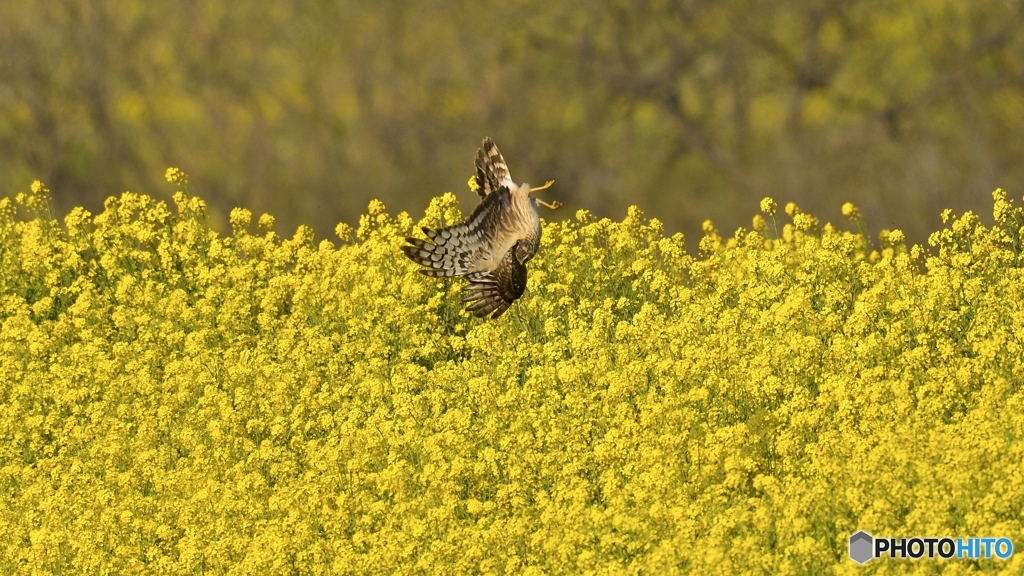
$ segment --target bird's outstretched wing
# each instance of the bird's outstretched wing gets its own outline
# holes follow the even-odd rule
[[[482,197],[486,197],[490,194],[502,188],[512,185],[511,177],[507,165],[496,145],[489,137],[485,137],[476,157],[476,191]]]
[[[506,254],[497,268],[491,272],[468,275],[469,284],[463,288],[465,294],[461,301],[467,303],[466,310],[481,318],[489,315],[493,319],[498,318],[524,293],[527,281],[527,268],[516,256],[518,242]]]
[[[483,258],[478,258],[480,250],[489,250],[488,234],[493,234],[499,227],[499,221],[510,211],[511,199],[508,189],[502,188],[496,192],[485,196],[466,222],[436,230],[421,228],[430,240],[425,240],[409,237],[405,239],[408,244],[401,248],[411,260],[425,267],[419,271],[426,276],[437,277],[461,276],[470,273],[473,262]]]

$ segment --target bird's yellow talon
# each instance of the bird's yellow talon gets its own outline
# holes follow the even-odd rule
[[[535,192],[544,190],[552,186],[554,182],[554,180],[548,180],[543,186],[534,188],[531,188],[530,192]]]

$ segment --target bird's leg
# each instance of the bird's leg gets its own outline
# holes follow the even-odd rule
[[[554,181],[555,180],[549,180],[542,186],[534,188],[531,188],[530,192],[534,192],[541,191],[547,189],[553,185]]]
[[[544,201],[539,199],[535,199],[538,204],[546,207],[551,209],[555,209],[559,208],[562,204],[557,201],[552,201],[552,203],[548,203]],[[550,188],[553,184],[555,180],[548,180],[544,185],[536,188],[531,188],[530,193],[544,190]]]

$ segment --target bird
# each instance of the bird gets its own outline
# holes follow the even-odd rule
[[[402,250],[414,262],[422,266],[419,272],[429,277],[465,277],[469,282],[463,289],[462,302],[466,304],[466,310],[480,318],[498,319],[524,293],[527,282],[527,263],[537,252],[541,235],[538,205],[557,210],[561,205],[557,200],[551,203],[531,197],[530,193],[547,189],[555,182],[551,179],[542,186],[533,188],[528,184],[517,185],[512,179],[504,158],[491,138],[485,136],[475,161],[476,174],[471,178],[471,187],[481,196],[481,202],[465,222],[436,229],[421,227],[427,239],[407,237]]]

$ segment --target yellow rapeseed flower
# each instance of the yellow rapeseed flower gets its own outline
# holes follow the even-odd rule
[[[187,174],[178,168],[173,167],[166,169],[165,178],[169,183],[181,186],[186,185],[188,181]]]
[[[1024,400],[1019,228],[1024,216],[1004,193],[995,194],[992,227],[974,214],[946,215],[926,247],[906,247],[902,231],[886,231],[877,251],[864,233],[826,224],[788,203],[791,222],[775,230],[776,203],[766,197],[752,227],[725,238],[706,221],[698,255],[635,207],[619,222],[580,211],[573,220],[547,222],[520,306],[496,322],[479,322],[457,306],[458,282],[422,277],[398,250],[415,227],[462,219],[454,194],[436,197],[420,221],[373,201],[355,228],[339,224],[337,246],[300,226],[290,238],[272,232],[273,216],[259,217],[260,236],[247,233],[253,213],[237,207],[229,217],[234,233],[223,236],[210,229],[204,201],[181,190],[169,205],[139,193],[109,198],[100,214],[72,209],[61,227],[49,216],[42,184],[12,200],[0,198],[0,484],[0,573],[655,573],[791,574],[852,573],[845,546],[855,530],[890,536],[1001,536],[1024,542],[1022,455]],[[892,574],[939,570],[1021,572],[1016,554],[1010,560],[872,561]],[[184,186],[185,174],[171,169],[167,180]]]

